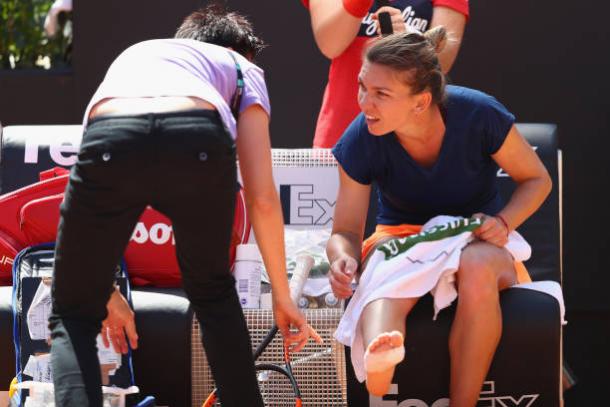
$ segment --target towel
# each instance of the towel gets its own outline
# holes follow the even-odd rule
[[[462,249],[475,239],[472,232],[482,224],[482,219],[442,216],[437,216],[423,225],[420,233],[401,238],[393,239],[380,246],[371,256],[365,269],[360,278],[359,284],[343,316],[335,333],[335,337],[339,342],[351,347],[351,359],[357,379],[362,382],[365,378],[364,361],[365,345],[358,325],[362,311],[368,303],[381,298],[418,298],[429,292],[434,296],[434,320],[441,310],[449,306],[457,297],[455,274],[458,270]],[[531,247],[518,232],[514,231],[509,234],[508,242],[505,247],[511,254],[516,262],[523,262],[531,256]],[[541,289],[538,284],[535,289]]]

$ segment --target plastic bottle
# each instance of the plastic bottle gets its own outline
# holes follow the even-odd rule
[[[24,407],[55,407],[54,396],[54,391],[53,384],[33,381],[25,381],[15,385],[15,387],[20,390],[29,389],[29,396],[25,397]]]
[[[236,255],[234,267],[234,276],[236,280],[236,288],[242,308],[260,308],[261,284],[261,278],[263,265],[259,249],[256,244],[239,244],[236,249]]]
[[[329,308],[333,308],[337,307],[339,302],[336,296],[331,292],[329,292],[324,296],[324,300],[325,306]]]
[[[132,394],[139,393],[139,388],[136,386],[131,386],[125,389],[117,387],[111,386],[102,386],[103,398],[103,407],[126,407],[126,395]]]
[[[309,304],[309,301],[307,297],[303,296],[301,296],[298,301],[297,304],[299,308],[303,309],[308,308]]]
[[[28,389],[29,395],[25,400],[24,407],[55,407],[54,394],[54,388],[52,383],[47,383],[32,381],[24,381],[13,386],[18,390],[23,390]],[[140,389],[136,386],[131,386],[126,389],[116,387],[102,386],[103,398],[103,407],[126,407],[126,396],[130,394],[138,393]]]

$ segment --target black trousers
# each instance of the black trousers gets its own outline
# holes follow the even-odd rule
[[[95,340],[106,314],[106,304],[111,293],[115,269],[130,239],[133,230],[143,210],[150,205],[171,219],[175,238],[177,259],[182,273],[184,288],[200,323],[202,340],[223,406],[263,406],[256,379],[250,339],[229,267],[229,249],[236,194],[236,160],[234,144],[216,111],[195,110],[175,113],[104,117],[92,120],[84,134],[77,162],[72,169],[61,212],[57,241],[53,290],[53,311],[50,321],[52,335],[51,358],[57,406],[102,407],[101,376]],[[173,373],[160,371],[165,376]]]

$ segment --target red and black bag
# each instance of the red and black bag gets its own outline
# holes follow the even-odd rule
[[[3,215],[0,219],[0,285],[11,285],[11,268],[16,254],[25,247],[55,241],[59,219],[59,206],[63,200],[64,192],[68,179],[68,170],[59,167],[40,173],[40,181],[4,195],[0,197],[0,211]],[[176,260],[173,233],[170,220],[158,211],[148,207],[139,220],[124,255],[132,284],[136,286],[149,285],[160,287],[177,287],[181,285],[180,271]],[[250,225],[246,212],[244,192],[240,187],[236,199],[236,208],[231,242],[230,255],[231,265],[234,261],[236,246],[247,241],[249,237]]]

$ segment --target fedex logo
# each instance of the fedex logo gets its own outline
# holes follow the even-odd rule
[[[80,142],[65,141],[48,144],[40,143],[40,139],[33,137],[29,137],[25,139],[25,146],[24,163],[29,164],[35,164],[39,162],[39,153],[42,146],[48,146],[50,158],[55,163],[62,166],[71,166],[76,163],[78,150],[79,152]]]
[[[314,197],[314,184],[292,184],[288,185],[279,185],[280,196],[285,223],[291,225],[310,225],[321,226],[331,224],[335,203],[323,198]]]
[[[535,401],[539,398],[540,394],[530,394],[518,396],[500,395],[496,395],[495,386],[495,381],[485,381],[483,386],[477,407],[529,407],[533,406]],[[400,402],[396,400],[385,400],[386,397],[398,394],[398,388],[397,384],[392,384],[387,395],[383,397],[370,396],[369,403],[370,407],[449,407],[449,398],[442,398],[438,399],[431,404],[419,399],[407,399]]]

